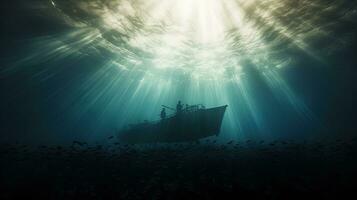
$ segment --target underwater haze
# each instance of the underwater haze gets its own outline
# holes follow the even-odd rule
[[[123,0],[17,0],[13,1],[1,1],[0,70],[0,142],[43,143],[65,144],[74,141],[103,142],[129,124],[160,119],[161,105],[175,107],[179,100],[188,105],[204,104],[207,108],[228,105],[222,125],[219,140],[226,141],[295,139],[294,140],[349,138],[356,134],[357,68],[356,52],[357,48],[357,2],[344,0]]]

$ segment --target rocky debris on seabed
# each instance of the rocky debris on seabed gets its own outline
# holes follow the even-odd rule
[[[249,140],[241,142],[231,141],[220,144],[215,140],[208,140],[198,143],[149,145],[123,145],[117,142],[110,145],[90,145],[85,142],[76,141],[70,146],[58,146],[42,145],[35,148],[30,146],[17,144],[0,146],[0,199],[34,198],[39,199],[222,199],[229,197],[244,199],[248,198],[271,199],[300,199],[306,196],[325,199],[334,197],[338,198],[357,189],[357,139],[346,140],[301,142],[287,141],[255,141]]]

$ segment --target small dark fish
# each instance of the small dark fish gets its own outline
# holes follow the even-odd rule
[[[232,140],[227,143],[228,144],[232,144],[233,142],[233,140]]]
[[[115,136],[112,136],[108,137],[108,139],[113,139],[114,137]]]
[[[77,141],[73,141],[73,144],[78,144],[76,145],[82,146],[84,143]]]

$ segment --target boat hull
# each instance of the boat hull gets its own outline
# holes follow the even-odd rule
[[[161,143],[184,142],[194,141],[200,139],[212,136],[219,134],[224,114],[227,106],[218,107],[206,109],[200,109],[196,111],[187,113],[185,112],[182,113],[155,123],[146,123],[134,126],[127,130],[121,132],[118,137],[121,142],[126,143],[132,144],[145,143]]]

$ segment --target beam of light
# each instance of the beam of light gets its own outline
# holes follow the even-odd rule
[[[332,33],[334,26],[338,26],[338,22],[318,17],[315,13],[319,11],[321,16],[332,16],[345,21],[352,20],[356,15],[354,9],[356,2],[348,6],[333,2],[303,0],[299,1],[271,0],[153,0],[50,0],[51,5],[61,19],[74,28],[73,32],[39,38],[31,45],[32,52],[16,62],[4,72],[11,73],[21,70],[16,66],[32,66],[48,62],[59,62],[66,59],[83,60],[95,57],[104,60],[104,64],[98,65],[96,71],[82,81],[65,82],[62,88],[52,92],[51,99],[66,92],[66,97],[62,104],[58,105],[60,111],[70,110],[72,119],[83,120],[90,114],[96,113],[96,130],[102,130],[98,127],[120,127],[126,124],[146,119],[157,119],[159,106],[165,103],[173,106],[178,99],[188,103],[203,103],[209,107],[224,104],[230,105],[224,123],[223,130],[231,130],[230,137],[244,138],[244,125],[247,118],[251,119],[259,131],[263,134],[269,132],[265,122],[268,117],[260,110],[256,92],[249,84],[250,71],[256,71],[264,77],[265,83],[281,102],[286,102],[305,118],[314,119],[313,114],[295,92],[278,70],[293,66],[296,59],[294,52],[302,52],[320,61],[324,60],[323,56],[346,44],[351,38],[348,34],[341,38],[334,37]],[[54,79],[59,71],[42,68],[33,77],[45,80]],[[321,38],[331,41],[321,48],[315,38]]]
[[[312,112],[311,111],[300,98],[297,97],[289,86],[284,80],[278,72],[274,71],[267,71],[263,73],[263,74],[266,79],[267,85],[271,88],[272,92],[276,95],[276,97],[282,104],[287,103],[295,109],[301,116],[310,120],[316,120],[316,118]]]
[[[294,46],[317,59],[321,60],[318,54],[307,42],[312,37],[323,34],[329,38],[328,30],[324,30],[323,25],[317,26],[314,18],[309,21],[308,16],[314,12],[313,8],[318,8],[327,13],[338,9],[338,5],[328,4],[319,1],[313,3],[307,0],[292,3],[280,0],[261,1],[257,0],[246,1],[236,0],[184,0],[180,1],[170,0],[159,1],[155,0],[145,1],[141,0],[131,1],[124,0],[118,1],[66,1],[52,0],[55,7],[62,15],[71,20],[70,24],[76,24],[80,27],[85,26],[92,27],[102,40],[98,49],[103,48],[113,53],[112,59],[116,60],[119,66],[125,66],[128,70],[147,71],[162,77],[174,72],[183,76],[190,76],[195,78],[214,79],[229,79],[232,73],[242,74],[240,62],[244,59],[251,59],[259,69],[280,67],[284,68],[287,64],[286,60],[294,59],[294,56],[286,53]],[[127,62],[134,62],[134,65],[127,66]],[[277,56],[282,53],[284,58]],[[310,13],[304,13],[307,8]],[[294,18],[288,22],[288,18]]]

